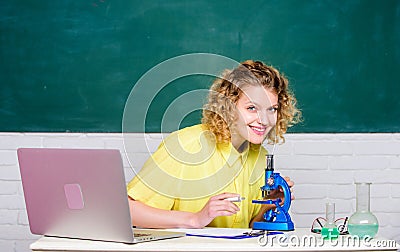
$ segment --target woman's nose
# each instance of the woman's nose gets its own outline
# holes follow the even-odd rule
[[[274,114],[269,113],[266,111],[264,112],[259,112],[258,115],[258,123],[262,124],[263,125],[275,125],[276,123],[276,115]]]

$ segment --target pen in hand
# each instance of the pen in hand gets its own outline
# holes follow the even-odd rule
[[[231,202],[240,202],[246,199],[244,198],[246,197],[237,196],[235,197],[231,197],[223,199]]]

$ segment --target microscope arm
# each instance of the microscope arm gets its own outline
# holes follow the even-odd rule
[[[281,177],[279,173],[275,173],[274,175],[276,176],[275,180],[277,185],[279,185],[278,188],[279,190],[279,186],[281,187],[283,192],[284,198],[284,202],[282,206],[281,206],[284,210],[288,211],[290,207],[291,203],[291,192],[289,187],[288,184],[285,179]]]

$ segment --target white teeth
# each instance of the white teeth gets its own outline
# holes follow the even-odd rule
[[[257,128],[255,127],[250,127],[254,130],[259,132],[263,132],[266,130],[264,129]]]

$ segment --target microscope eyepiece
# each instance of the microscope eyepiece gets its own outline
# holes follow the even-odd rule
[[[274,171],[274,162],[273,155],[269,154],[267,155],[266,156],[266,171]]]

